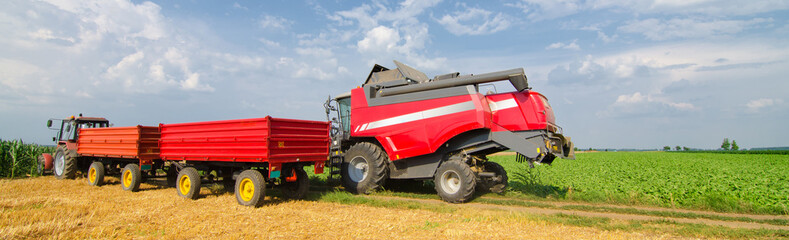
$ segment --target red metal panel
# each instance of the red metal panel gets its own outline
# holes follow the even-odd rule
[[[246,162],[272,162],[324,161],[328,159],[329,139],[329,122],[323,122],[272,118],[268,117],[262,118],[187,123],[171,124],[160,124],[161,137],[160,142],[161,157],[166,160],[213,161]]]
[[[545,97],[534,91],[527,91],[523,92],[515,92],[492,95],[487,96],[489,107],[490,105],[492,116],[492,120],[495,124],[492,131],[517,131],[541,129],[546,129],[548,122],[554,121],[553,111],[543,103]]]
[[[392,161],[417,156],[434,152],[446,141],[460,133],[474,129],[486,127],[486,115],[490,113],[483,108],[483,96],[479,94],[457,96],[377,106],[360,105],[366,102],[353,100],[355,99],[364,98],[364,92],[356,88],[352,91],[351,122],[350,129],[352,137],[375,137],[381,144]]]
[[[84,156],[125,158],[140,159],[140,164],[150,164],[151,160],[159,157],[158,144],[159,133],[157,127],[143,126],[126,127],[96,128],[81,128],[79,134],[77,153]]]

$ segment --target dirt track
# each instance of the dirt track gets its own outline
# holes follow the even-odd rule
[[[598,217],[622,220],[655,221],[669,221],[681,223],[701,224],[723,226],[733,228],[764,229],[785,230],[789,230],[789,226],[783,226],[760,223],[737,221],[727,221],[698,218],[686,218],[664,217],[644,215],[615,213],[597,212],[574,210],[555,209],[532,207],[507,206],[477,203],[465,203],[459,207],[491,210],[496,209],[511,212],[521,212],[535,214],[561,214],[582,216],[589,217]],[[758,219],[789,219],[789,217],[785,216],[753,215],[747,214],[733,214],[710,212],[681,210],[654,208],[640,208],[656,211],[690,212],[700,214]],[[370,198],[392,199],[396,199],[434,204],[446,204],[439,200],[417,199],[375,196]],[[548,203],[557,207],[570,204],[564,203]],[[600,206],[596,205],[579,203],[573,203],[573,205]],[[609,207],[619,207],[617,206],[605,205]]]
[[[570,226],[522,217],[533,213],[527,208],[480,204],[465,204],[460,207],[472,210],[446,213],[423,210],[411,210],[305,201],[287,201],[267,196],[268,204],[256,209],[236,205],[235,196],[212,187],[203,187],[201,193],[204,197],[197,200],[189,200],[178,197],[174,189],[143,183],[140,193],[124,192],[113,178],[111,183],[101,187],[89,187],[84,179],[70,180],[57,180],[50,176],[16,180],[0,180],[0,238],[20,239],[37,238],[114,238],[181,239],[190,238],[233,239],[242,238],[357,239],[377,239],[384,238],[407,239],[468,238],[487,239],[642,239],[679,238],[668,234],[649,232],[630,232],[603,230],[594,228]],[[435,200],[409,200],[423,201],[427,204],[445,204]]]

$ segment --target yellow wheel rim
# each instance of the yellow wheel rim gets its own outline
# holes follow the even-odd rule
[[[253,197],[255,192],[254,185],[254,184],[251,179],[247,178],[245,178],[240,182],[238,191],[243,201],[250,201]]]
[[[132,176],[131,171],[127,170],[128,171],[124,171],[122,178],[123,182],[123,186],[127,188],[128,188],[131,186],[132,182]]]
[[[182,175],[179,181],[180,191],[180,192],[182,195],[186,195],[189,193],[191,186],[190,177],[187,175]]]
[[[88,174],[88,179],[90,182],[91,183],[95,183],[96,179],[96,172],[95,168],[90,168]]]

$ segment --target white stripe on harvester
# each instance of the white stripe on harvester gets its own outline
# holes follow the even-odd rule
[[[362,125],[361,131],[384,127],[399,124],[421,120],[436,117],[467,111],[477,109],[471,100],[470,101],[464,102],[437,108],[407,114],[371,122],[367,124]]]
[[[499,102],[490,102],[489,105],[491,111],[496,111],[511,108],[517,107],[518,105],[515,99],[511,98],[510,99],[498,101]]]

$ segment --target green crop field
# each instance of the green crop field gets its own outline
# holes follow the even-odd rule
[[[33,144],[25,144],[19,140],[15,140],[9,141],[0,139],[0,177],[11,177],[11,178],[23,176],[37,176],[37,157],[44,152],[53,152],[54,147],[50,147]]]
[[[667,152],[598,152],[577,154],[577,160],[557,160],[551,165],[541,165],[531,169],[527,165],[514,162],[514,156],[493,156],[489,158],[503,165],[508,172],[510,183],[510,196],[623,204],[648,205],[668,207],[702,209],[729,212],[740,212],[782,214],[789,214],[789,156],[774,154],[758,154],[675,153]]]

